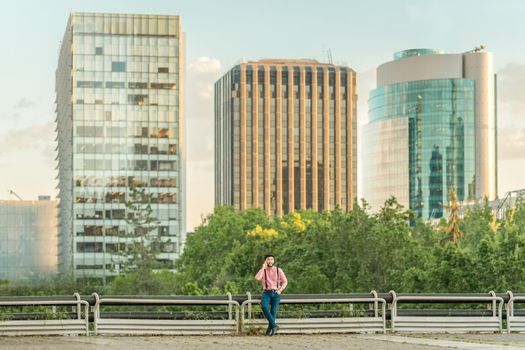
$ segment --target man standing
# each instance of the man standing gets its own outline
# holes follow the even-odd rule
[[[282,270],[274,266],[275,260],[273,254],[267,254],[264,258],[264,262],[261,268],[255,277],[258,280],[262,280],[263,290],[261,298],[261,304],[264,315],[268,322],[269,323],[265,335],[271,336],[275,335],[278,329],[276,322],[276,318],[279,304],[281,299],[280,294],[283,292],[287,285],[287,279]]]

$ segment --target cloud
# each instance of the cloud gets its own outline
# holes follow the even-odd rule
[[[10,127],[14,126],[18,122],[22,120],[23,118],[22,114],[18,112],[14,112],[12,113],[4,114],[0,114],[0,119],[3,119],[5,120],[10,124],[6,124],[5,126]]]
[[[220,78],[223,72],[222,63],[217,59],[203,56],[192,61],[188,66],[187,89],[186,130],[187,139],[186,143],[187,153],[187,215],[188,221],[187,226],[190,230],[201,222],[201,214],[207,214],[213,210],[213,188],[214,184],[213,175],[214,160],[213,155],[214,123],[214,106],[213,93],[215,81]]]
[[[12,130],[4,135],[0,140],[0,154],[5,154],[17,152],[25,150],[34,150],[52,147],[54,151],[55,125],[52,121],[47,123],[37,124],[24,128]]]
[[[199,161],[189,161],[187,164],[187,188],[186,192],[187,204],[187,229],[192,232],[201,222],[202,216],[205,216],[213,211],[214,203],[214,182],[213,173],[214,163],[212,158],[207,160]]]
[[[13,188],[23,199],[31,199],[35,198],[36,194],[49,194],[53,196],[56,194],[56,182],[55,178],[56,174],[55,149],[55,124],[52,122],[46,122],[18,128],[4,132],[0,137],[0,182],[4,188]]]
[[[204,56],[202,56],[191,62],[189,66],[189,70],[201,74],[218,74],[222,72],[222,66],[221,62],[217,59]]]
[[[524,159],[525,141],[525,127],[520,128],[514,128],[498,129],[498,158],[502,160],[519,159]]]
[[[200,57],[193,61],[189,64],[188,83],[188,99],[186,113],[187,139],[188,161],[213,161],[214,118],[213,84],[222,75],[222,65],[217,59],[205,57]]]
[[[512,62],[508,64],[498,72],[498,94],[499,106],[502,110],[512,114],[522,116],[525,111],[525,66],[524,64]]]
[[[203,56],[196,59],[189,64],[188,81],[188,89],[190,101],[195,102],[199,99],[211,100],[213,93],[213,84],[220,76],[223,70],[220,61],[216,59]]]
[[[11,108],[16,109],[28,108],[36,106],[36,103],[33,101],[25,97],[23,97]]]

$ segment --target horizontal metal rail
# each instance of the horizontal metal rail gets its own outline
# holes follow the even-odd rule
[[[378,298],[376,293],[372,292],[373,296],[350,298],[352,297],[338,298],[295,298],[297,299],[285,298],[281,299],[280,304],[321,304],[325,303],[374,304],[374,314],[370,317],[327,317],[281,318],[279,320],[280,333],[304,333],[349,332],[357,333],[376,332],[386,333],[386,301],[382,298]],[[264,327],[265,321],[261,319],[255,320],[252,317],[252,304],[261,302],[260,298],[253,300],[248,292],[248,299],[241,304],[241,326],[244,332],[250,326]],[[378,303],[381,303],[381,314],[379,316]],[[248,312],[248,319],[245,318],[245,312]]]
[[[503,298],[498,296],[492,291],[487,295],[471,295],[467,296],[455,295],[440,296],[436,295],[402,295],[398,296],[394,291],[391,291],[393,297],[391,319],[391,332],[411,332],[415,333],[428,332],[502,332]],[[458,316],[454,315],[446,316],[398,316],[398,302],[426,304],[438,302],[441,303],[451,303],[478,304],[489,303],[491,306],[492,315],[488,316]]]
[[[66,319],[50,319],[46,317],[42,319],[8,320],[0,320],[0,335],[73,335],[89,335],[89,302],[81,300],[79,295],[75,293],[75,300],[65,300],[62,298],[58,300],[50,298],[35,300],[31,300],[24,298],[20,300],[3,298],[0,302],[0,307],[44,306],[60,306],[67,305],[76,306],[76,318],[69,318],[70,313]],[[84,316],[82,319],[82,305],[84,308]]]
[[[228,299],[222,298],[214,299],[198,300],[191,298],[182,299],[178,298],[174,299],[164,298],[157,299],[152,297],[142,298],[110,298],[100,297],[94,293],[96,301],[94,312],[94,334],[142,334],[175,335],[198,334],[222,334],[239,333],[239,303],[231,298],[229,294]],[[125,318],[101,318],[100,308],[102,304],[111,305],[160,305],[165,306],[169,305],[174,306],[180,305],[193,306],[226,306],[228,310],[228,320],[221,319],[217,320],[201,319],[189,320],[173,319],[169,320],[165,319]],[[232,309],[235,308],[235,318],[233,318]]]

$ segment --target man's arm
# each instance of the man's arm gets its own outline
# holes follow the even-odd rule
[[[286,277],[282,269],[280,269],[279,268],[278,273],[280,273],[280,277],[281,281],[282,281],[281,286],[278,291],[279,291],[279,294],[282,293],[287,286],[288,282]]]
[[[263,263],[262,267],[257,273],[255,277],[257,280],[261,280],[264,276],[264,270],[266,266],[266,265],[267,264]]]

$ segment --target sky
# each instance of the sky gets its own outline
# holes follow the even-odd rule
[[[495,70],[498,75],[498,190],[500,198],[508,191],[525,188],[525,117],[525,28],[522,17],[525,12],[525,1],[454,0],[425,1],[283,0],[254,1],[250,0],[46,0],[3,1],[0,16],[1,49],[0,58],[0,199],[15,199],[8,191],[12,190],[25,200],[36,199],[39,194],[57,195],[55,111],[55,74],[60,44],[70,12],[142,13],[180,15],[186,38],[186,86],[187,212],[187,228],[190,232],[214,208],[213,172],[213,83],[241,59],[282,58],[313,58],[326,63],[329,50],[334,64],[348,65],[358,73],[358,119],[360,127],[367,122],[368,92],[375,87],[375,70],[378,65],[391,60],[394,52],[412,48],[437,48],[449,53],[465,52],[482,43],[495,55]]]

